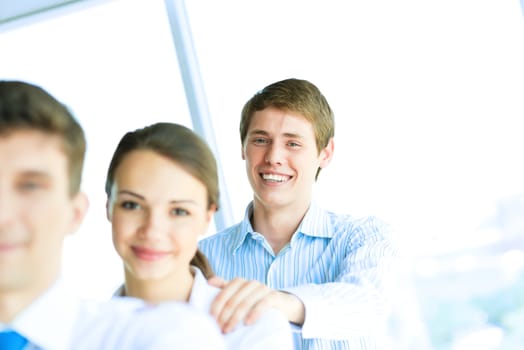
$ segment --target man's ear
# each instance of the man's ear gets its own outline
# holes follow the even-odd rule
[[[319,155],[319,166],[320,168],[324,168],[328,166],[332,159],[334,151],[334,139],[332,138],[331,137],[327,145],[324,149],[322,149]]]
[[[83,192],[78,192],[72,200],[72,211],[69,233],[73,233],[77,231],[83,222],[86,214],[89,207],[89,201],[87,195]]]
[[[241,148],[241,155],[243,160],[245,160],[245,154],[244,145],[242,145]]]

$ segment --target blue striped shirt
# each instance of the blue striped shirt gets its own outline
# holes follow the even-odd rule
[[[216,274],[225,279],[240,277],[251,280],[257,280],[274,289],[290,292],[300,298],[305,306],[305,321],[299,332],[295,333],[295,349],[383,349],[384,337],[389,309],[387,287],[394,278],[393,271],[398,255],[389,238],[389,227],[375,217],[357,219],[347,215],[339,215],[323,210],[313,202],[290,242],[275,256],[269,244],[261,234],[254,231],[250,222],[252,203],[247,207],[245,216],[242,222],[200,241],[199,248],[208,258]]]

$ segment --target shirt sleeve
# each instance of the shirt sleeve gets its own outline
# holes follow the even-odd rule
[[[302,301],[305,307],[305,320],[301,330],[303,339],[314,338],[323,338],[335,340],[348,340],[355,337],[370,336],[383,333],[386,322],[390,309],[389,305],[390,299],[389,288],[394,280],[395,271],[398,265],[398,253],[391,241],[383,234],[382,230],[388,230],[386,225],[378,225],[372,221],[358,228],[351,236],[347,235],[345,239],[338,243],[346,245],[346,254],[341,263],[340,273],[333,282],[321,284],[308,284],[282,289],[295,295]]]

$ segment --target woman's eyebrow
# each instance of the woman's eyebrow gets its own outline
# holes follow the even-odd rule
[[[196,201],[192,199],[175,199],[168,202],[171,204],[189,204],[198,205],[197,201]],[[128,195],[139,198],[140,199],[145,201],[145,197],[132,191],[128,190],[122,190],[117,193],[120,195]]]
[[[124,195],[129,195],[135,197],[136,197],[143,200],[145,199],[145,197],[134,192],[127,190],[122,190],[118,192],[119,195],[126,194]]]
[[[198,204],[195,200],[189,199],[181,199],[179,200],[171,200],[170,203],[173,204],[179,204],[181,203],[196,204],[194,205]]]

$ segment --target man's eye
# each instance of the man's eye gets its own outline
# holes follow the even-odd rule
[[[18,185],[19,189],[23,190],[24,191],[33,191],[37,189],[41,188],[41,184],[31,181],[25,181],[27,182],[23,182]]]
[[[172,215],[177,216],[186,216],[190,214],[187,210],[180,208],[175,208],[171,210]]]
[[[124,209],[131,210],[135,210],[140,208],[140,206],[138,203],[131,201],[124,201],[121,203],[121,207]]]
[[[296,142],[288,142],[288,146],[293,147],[293,148],[300,147],[300,144]]]
[[[256,144],[265,144],[269,142],[265,139],[263,138],[255,138],[254,140],[253,138],[253,143]]]

